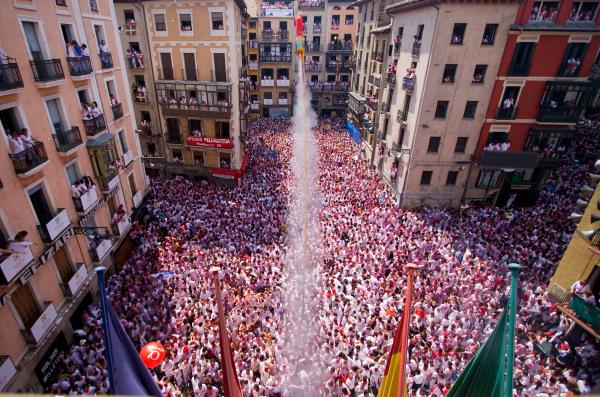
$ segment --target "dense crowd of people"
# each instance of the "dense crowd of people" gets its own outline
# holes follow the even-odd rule
[[[494,326],[507,302],[509,287],[507,263],[521,263],[515,366],[515,395],[526,397],[563,396],[570,392],[585,395],[600,377],[600,358],[598,345],[585,332],[577,346],[565,337],[567,323],[548,301],[546,286],[574,230],[569,216],[596,158],[600,156],[599,122],[587,122],[568,149],[562,166],[552,173],[537,205],[529,208],[468,208],[460,210],[424,208],[408,212],[399,208],[376,172],[368,167],[358,146],[352,142],[339,120],[323,120],[315,130],[319,148],[320,227],[323,258],[319,265],[320,292],[315,296],[319,373],[305,373],[300,363],[288,359],[285,349],[284,290],[284,257],[287,251],[286,219],[292,179],[289,166],[293,142],[287,119],[259,119],[250,126],[246,145],[250,161],[241,187],[225,188],[178,178],[153,180],[145,215],[130,233],[137,246],[123,270],[108,280],[109,296],[136,348],[158,340],[168,349],[165,361],[152,372],[166,396],[222,396],[217,314],[209,268],[219,266],[234,359],[245,396],[288,396],[308,387],[312,379],[320,379],[321,396],[376,396],[403,305],[407,262],[418,265],[410,336],[408,385],[411,396],[444,396]],[[96,307],[92,305],[76,335],[82,342],[73,346],[66,358],[68,372],[51,387],[51,392],[106,392],[106,369]],[[549,352],[537,348],[539,344],[552,346]]]

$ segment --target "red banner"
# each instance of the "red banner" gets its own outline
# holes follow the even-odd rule
[[[215,148],[228,149],[233,149],[233,143],[231,139],[225,138],[198,137],[194,136],[188,136],[186,140],[186,144],[192,146],[198,146]]]

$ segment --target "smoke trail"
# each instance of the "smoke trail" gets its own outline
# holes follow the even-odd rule
[[[318,266],[321,256],[318,204],[319,199],[317,157],[318,151],[315,137],[312,130],[316,125],[316,116],[310,105],[310,93],[306,88],[303,71],[304,67],[302,56],[297,55],[298,69],[294,115],[292,122],[292,132],[294,140],[293,155],[291,161],[293,180],[291,187],[292,194],[287,223],[288,227],[288,252],[286,260],[285,314],[285,345],[283,352],[287,366],[286,383],[292,396],[308,396],[313,397],[319,395],[322,373],[319,363],[317,338],[319,330],[317,313],[318,275]]]

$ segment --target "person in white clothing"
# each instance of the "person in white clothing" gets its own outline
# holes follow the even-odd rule
[[[19,133],[16,131],[11,131],[10,133],[11,137],[9,140],[9,148],[12,154],[17,154],[21,153],[25,151],[25,146],[20,137]]]
[[[35,243],[26,240],[28,232],[23,230],[17,233],[11,241],[10,239],[7,249],[14,252],[21,253],[25,253],[27,249]]]

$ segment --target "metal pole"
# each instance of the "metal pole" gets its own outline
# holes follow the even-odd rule
[[[408,273],[407,291],[406,294],[401,337],[402,337],[401,345],[400,366],[400,373],[397,394],[398,397],[403,396],[406,383],[406,367],[408,350],[409,332],[409,327],[411,315],[413,282],[415,274],[418,268],[415,264],[410,263],[405,266]]]
[[[508,343],[506,366],[507,364],[506,376],[505,397],[512,397],[513,381],[514,351],[515,329],[516,313],[518,309],[517,304],[517,293],[518,273],[522,266],[516,263],[512,263],[508,265],[511,273],[511,285],[510,289],[509,312]]]
[[[112,356],[110,338],[108,330],[108,317],[106,303],[105,278],[106,267],[97,267],[95,270],[97,275],[100,297],[102,320],[102,325],[104,337],[104,353],[106,358],[109,383],[109,394],[114,396],[114,386]]]

